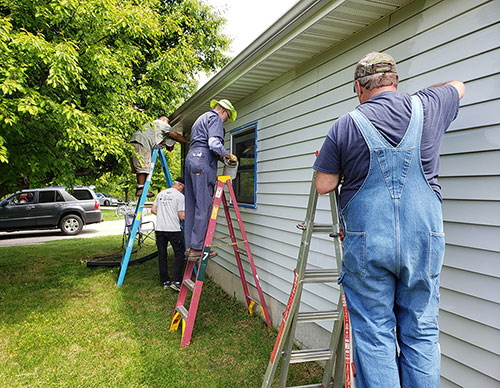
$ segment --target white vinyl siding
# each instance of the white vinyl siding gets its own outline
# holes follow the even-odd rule
[[[238,120],[227,128],[232,129],[256,122],[258,126],[257,193],[257,209],[240,209],[264,293],[284,304],[287,304],[302,233],[294,226],[303,220],[308,200],[315,151],[321,147],[325,135],[335,119],[353,109],[358,104],[351,87],[354,64],[366,53],[375,50],[389,52],[397,60],[400,79],[399,91],[412,93],[427,86],[454,79],[466,82],[467,90],[458,116],[444,137],[442,148],[440,180],[443,196],[443,209],[447,247],[441,281],[440,339],[442,354],[442,386],[489,387],[500,386],[500,127],[499,70],[500,2],[471,0],[423,0],[413,2],[277,79],[237,103]],[[308,285],[304,293],[302,310],[331,308],[338,295],[338,287],[333,285]],[[332,241],[325,234],[312,239],[309,264],[320,267],[335,266]],[[238,273],[231,247],[221,247],[216,262],[234,273]],[[327,197],[321,196],[317,222],[328,222],[330,218]],[[218,234],[228,234],[223,220],[219,217]],[[252,279],[249,265],[244,263],[248,279]],[[304,45],[312,44],[309,40],[304,40]]]

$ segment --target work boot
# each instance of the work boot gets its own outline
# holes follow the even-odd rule
[[[136,192],[136,197],[140,197],[142,195],[143,189],[142,187],[137,187]],[[147,195],[148,198],[154,197],[154,193],[150,192],[148,192]]]
[[[198,258],[202,255],[203,251],[201,250],[191,249],[189,254],[188,257],[189,258]],[[209,258],[212,258],[218,255],[218,254],[215,250],[211,250],[209,254]]]

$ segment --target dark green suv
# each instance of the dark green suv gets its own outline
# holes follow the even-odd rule
[[[38,229],[48,229],[59,228],[65,235],[74,235],[79,234],[85,224],[97,223],[102,221],[102,214],[99,208],[99,203],[93,191],[86,187],[78,187],[71,190],[71,194],[63,187],[46,187],[48,188],[22,190],[11,195],[0,202],[0,231],[12,231]]]

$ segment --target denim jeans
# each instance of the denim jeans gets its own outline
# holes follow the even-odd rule
[[[358,110],[350,113],[367,144],[370,152],[370,166],[368,174],[360,189],[341,211],[345,230],[343,265],[339,281],[343,286],[351,319],[355,349],[356,380],[358,387],[439,387],[440,355],[438,340],[439,279],[444,253],[444,238],[442,220],[441,203],[426,180],[420,161],[420,143],[423,119],[422,106],[418,97],[412,96],[412,117],[405,135],[397,147],[391,146]],[[398,356],[396,342],[401,350]]]

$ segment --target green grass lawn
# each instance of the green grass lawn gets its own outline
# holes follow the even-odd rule
[[[116,287],[118,268],[87,268],[83,257],[120,252],[121,236],[89,239],[73,239],[50,242],[40,245],[0,248],[0,386],[5,387],[45,387],[49,386],[72,387],[260,387],[276,337],[276,330],[268,328],[260,318],[248,315],[244,305],[226,294],[212,280],[205,281],[191,343],[188,348],[180,349],[181,331],[168,332],[178,293],[160,287],[156,260],[129,267],[122,287]],[[321,381],[322,369],[315,364],[292,366],[288,385],[308,384]],[[152,248],[142,248],[132,259],[151,253]]]
[[[109,209],[111,208],[105,209],[101,208],[100,210],[101,210],[103,218],[103,221],[109,221],[123,219],[123,216],[116,216],[116,208]]]

